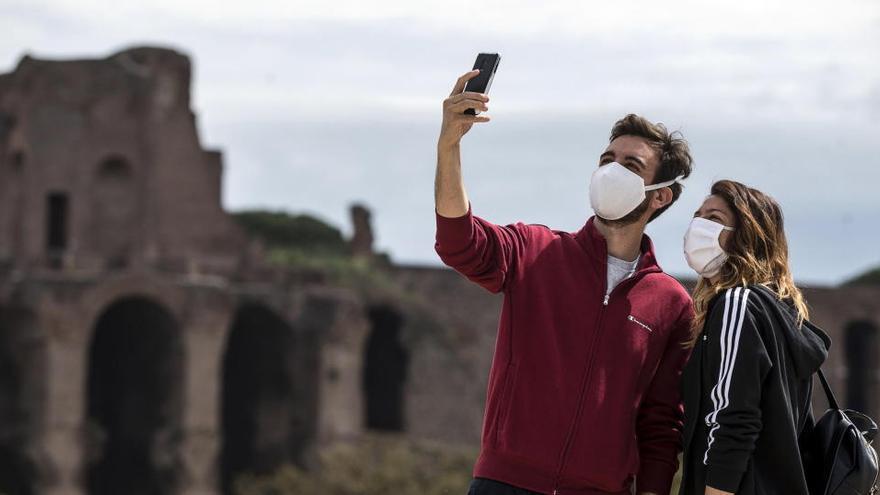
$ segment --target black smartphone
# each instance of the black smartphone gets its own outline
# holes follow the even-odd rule
[[[475,77],[467,82],[464,91],[469,91],[487,94],[500,61],[500,55],[496,53],[478,53],[473,69],[479,69],[480,73]],[[464,113],[470,115],[477,115],[476,109],[468,108]]]

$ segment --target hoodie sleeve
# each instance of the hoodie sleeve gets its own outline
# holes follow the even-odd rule
[[[713,308],[704,336],[704,351],[708,361],[705,371],[709,380],[713,385],[710,390],[710,413],[704,418],[709,430],[706,450],[703,456],[703,462],[706,466],[706,484],[711,487],[730,492],[737,492],[762,426],[760,403],[762,394],[762,385],[771,367],[771,362],[759,333],[756,307],[749,300],[751,293],[750,288],[738,287],[726,291]]]
[[[683,408],[680,389],[681,373],[692,350],[682,344],[689,339],[693,316],[693,309],[689,296],[675,324],[674,330],[670,333],[664,352],[648,390],[640,406],[637,418],[637,433],[640,458],[640,465],[637,477],[637,493],[649,492],[664,495],[669,493],[674,475],[678,467],[678,454],[681,450],[681,433],[683,425]]]
[[[467,214],[459,217],[444,217],[435,211],[436,221],[436,235],[435,250],[444,263],[490,292],[497,293],[506,289],[520,267],[528,238],[528,227],[522,223],[503,226],[499,226],[473,215],[469,202]]]

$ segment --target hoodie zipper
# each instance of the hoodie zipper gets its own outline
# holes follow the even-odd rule
[[[659,270],[648,270],[641,273],[637,273],[627,279],[622,281],[609,293],[604,296],[597,319],[596,331],[590,345],[590,355],[587,367],[582,377],[579,396],[574,419],[569,428],[568,433],[564,442],[554,481],[552,495],[559,495],[558,491],[566,459],[572,443],[575,431],[577,428],[583,408],[584,397],[589,379],[592,373],[592,368],[594,363],[598,339],[601,333],[605,310],[609,304],[611,296],[624,285],[631,284],[640,279],[645,275],[655,272]]]

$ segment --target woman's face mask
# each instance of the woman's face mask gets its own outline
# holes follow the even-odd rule
[[[684,237],[684,254],[688,264],[698,275],[707,279],[717,275],[727,258],[726,254],[720,244],[720,235],[725,230],[734,232],[734,228],[726,226],[714,221],[699,217],[694,217]]]
[[[683,175],[672,180],[652,185],[646,187],[642,177],[616,162],[612,162],[605,165],[599,166],[592,175],[590,186],[590,198],[591,206],[598,216],[606,220],[617,220],[624,217],[635,209],[645,200],[646,192],[669,186],[682,180]]]

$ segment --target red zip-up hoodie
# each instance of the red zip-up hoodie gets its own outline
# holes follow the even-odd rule
[[[681,343],[687,340],[693,313],[691,300],[685,289],[657,266],[650,238],[643,236],[640,262],[634,275],[622,281],[606,298],[607,246],[591,217],[576,234],[554,230],[545,226],[519,223],[499,226],[473,215],[469,207],[467,214],[452,219],[436,214],[437,229],[435,249],[444,263],[493,293],[505,293],[489,380],[479,456],[472,474],[545,494],[629,494],[634,479],[638,490],[667,495],[677,466],[683,416],[678,382],[689,352]]]

